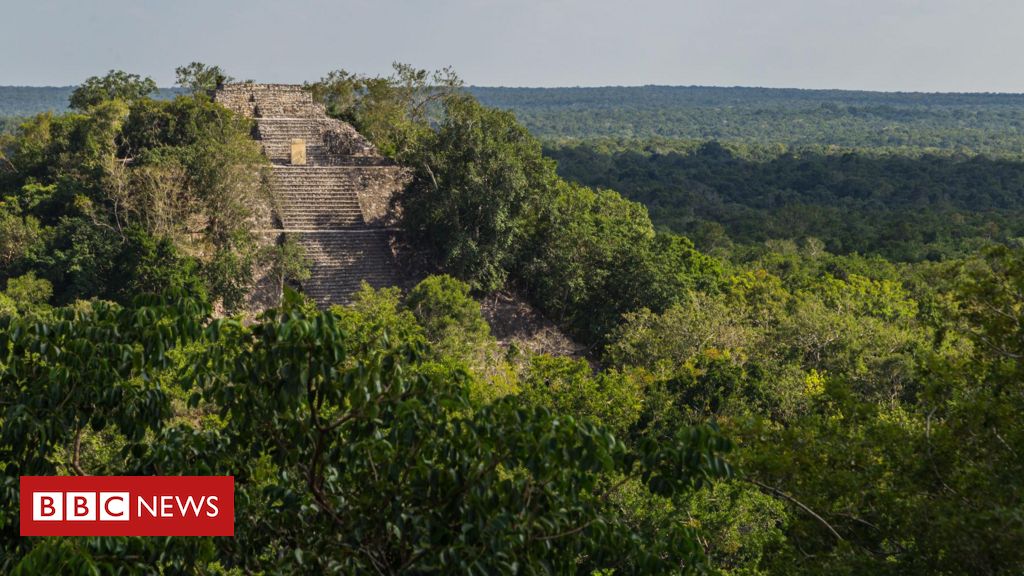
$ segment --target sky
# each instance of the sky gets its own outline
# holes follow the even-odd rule
[[[286,83],[316,80],[335,68],[370,74],[386,74],[395,60],[430,69],[452,66],[468,84],[484,86],[591,86],[651,84],[863,89],[891,91],[1024,92],[1024,2],[1013,0],[284,0],[0,0],[0,85],[69,85],[116,68],[154,78],[162,87],[174,84],[174,67],[193,61],[217,64],[239,79]]]

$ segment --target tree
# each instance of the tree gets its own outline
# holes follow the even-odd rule
[[[601,343],[620,322],[623,314],[646,308],[659,311],[683,298],[688,291],[696,289],[713,290],[718,282],[721,267],[715,260],[697,252],[687,239],[656,234],[643,206],[627,200],[611,190],[595,191],[581,186],[560,182],[555,187],[557,194],[552,200],[537,207],[530,229],[533,235],[527,242],[517,269],[517,276],[535,302],[548,314],[574,329],[575,334],[589,343]]]
[[[53,292],[53,287],[47,280],[36,277],[35,273],[31,271],[20,277],[8,279],[5,293],[21,313],[47,303]]]
[[[69,105],[72,109],[84,111],[93,106],[107,100],[119,99],[128,102],[134,102],[146,97],[157,90],[157,84],[149,77],[143,78],[136,74],[131,74],[118,70],[111,70],[104,76],[100,77],[94,76],[89,78],[73,91],[69,100]]]
[[[285,287],[289,282],[298,283],[307,280],[310,276],[309,267],[310,263],[301,244],[291,235],[286,235],[282,241],[271,246],[266,249],[270,254],[263,257],[270,262],[270,268],[268,274],[274,280],[277,294],[283,294]]]
[[[490,338],[490,328],[481,313],[480,305],[469,295],[469,286],[447,275],[438,275],[426,278],[410,291],[405,301],[407,306],[423,328],[428,339],[435,345],[439,345],[448,353],[463,357],[468,355],[464,349],[460,355],[458,348],[464,347],[473,348]]]
[[[10,214],[0,206],[0,264],[5,268],[12,266],[16,260],[37,249],[42,241],[39,220],[31,216],[21,217]]]
[[[518,246],[526,237],[525,218],[531,203],[541,203],[548,197],[555,178],[554,165],[543,157],[539,143],[509,113],[485,108],[470,97],[456,95],[444,100],[444,118],[436,132],[428,136],[411,162],[416,171],[415,187],[404,197],[404,227],[423,245],[433,249],[443,270],[468,282],[474,289],[486,291],[502,286],[514,264]]]
[[[430,132],[432,123],[437,120],[437,106],[461,88],[462,82],[450,68],[430,72],[400,63],[393,63],[394,73],[387,77],[352,74],[344,70],[333,71],[319,81],[308,86],[315,100],[324,104],[329,115],[351,123],[377,146],[382,153],[403,162],[415,151],[420,139]]]
[[[612,430],[621,437],[627,438],[630,429],[640,418],[645,390],[645,379],[643,374],[611,371],[595,375],[586,360],[538,355],[531,359],[522,384],[522,396],[527,402],[548,408],[558,413],[569,414],[577,418],[587,418]]]
[[[226,74],[219,66],[206,64],[198,62],[193,62],[187,65],[175,68],[176,85],[189,90],[192,93],[201,93],[214,90],[226,83],[234,82],[234,78]]]

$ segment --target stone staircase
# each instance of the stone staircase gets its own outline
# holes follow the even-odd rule
[[[303,166],[289,166],[279,165],[273,167],[273,186],[277,196],[281,202],[280,215],[285,230],[309,230],[320,229],[329,230],[352,227],[359,227],[365,224],[360,207],[356,190],[356,183],[351,180],[349,171],[330,166],[307,165]]]
[[[275,164],[290,164],[290,144],[292,139],[303,139],[306,143],[307,164],[322,165],[329,163],[329,155],[323,142],[319,124],[315,120],[308,118],[269,118],[257,120],[257,136],[263,144],[264,154]]]
[[[256,121],[255,138],[261,142],[264,152],[273,165],[272,186],[280,203],[276,219],[282,226],[270,231],[269,237],[294,236],[304,248],[310,263],[311,278],[302,284],[302,290],[322,307],[348,303],[363,281],[375,287],[396,285],[401,277],[391,248],[394,230],[385,226],[391,196],[404,186],[407,176],[404,170],[380,156],[372,145],[349,125],[326,116],[323,107],[313,102],[310,94],[300,86],[256,84],[231,84],[213,93],[214,100]],[[292,144],[300,139],[305,147],[305,164],[292,164]]]
[[[398,277],[390,246],[391,233],[388,229],[368,228],[296,233],[311,262],[311,278],[303,284],[303,291],[321,306],[348,302],[364,281],[375,287],[389,286],[397,283]]]

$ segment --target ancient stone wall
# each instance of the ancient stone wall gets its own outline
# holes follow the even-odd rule
[[[394,195],[404,189],[412,181],[412,174],[410,170],[397,166],[373,166],[371,167],[352,167],[353,175],[359,184],[356,192],[364,221],[367,225],[378,226],[394,226],[397,222],[398,217],[397,208],[393,205]]]
[[[263,144],[266,155],[273,163],[289,163],[289,142],[294,139],[306,140],[307,154],[311,162],[319,165],[374,164],[386,165],[391,163],[381,156],[375,147],[349,124],[335,119],[327,118],[266,118],[260,117],[256,119],[257,129],[257,136]]]
[[[241,83],[226,85],[215,91],[213,96],[215,101],[247,117],[314,117],[325,116],[325,111],[322,105],[314,103],[310,92],[298,85]]]

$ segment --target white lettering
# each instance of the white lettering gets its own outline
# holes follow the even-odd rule
[[[199,516],[199,509],[203,506],[206,496],[202,497],[198,502],[195,501],[193,496],[189,496],[184,503],[181,501],[180,497],[175,497],[178,503],[178,507],[182,516],[183,517],[187,516],[187,510],[191,508],[193,516]]]
[[[64,494],[61,492],[33,492],[33,521],[63,521],[63,506]]]
[[[157,501],[156,497],[153,497],[152,506],[143,498],[139,497],[137,501],[138,503],[137,513],[137,517],[142,517],[142,511],[144,507],[147,510],[150,516],[155,517],[157,516]]]
[[[173,518],[173,506],[175,497],[169,495],[165,495],[160,497],[161,503],[160,509],[161,511],[160,516],[166,518]]]
[[[128,521],[130,518],[128,501],[130,501],[130,496],[128,492],[99,492],[99,521]]]
[[[215,496],[209,496],[206,501],[209,508],[212,509],[212,513],[208,510],[206,513],[207,517],[217,517],[219,514],[219,509],[216,503],[219,497]]]
[[[65,506],[66,520],[71,521],[95,521],[97,516],[96,512],[96,500],[97,496],[96,492],[67,492]]]

